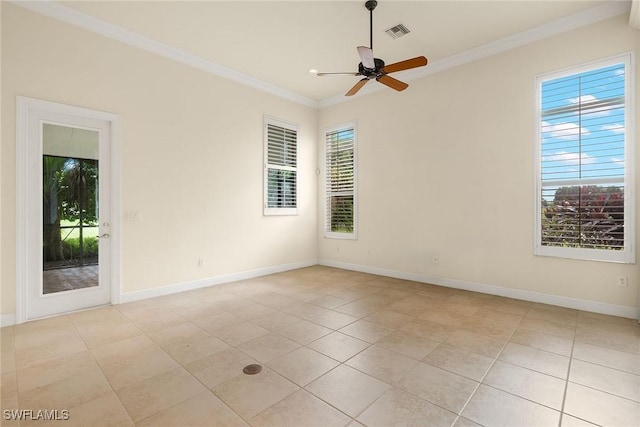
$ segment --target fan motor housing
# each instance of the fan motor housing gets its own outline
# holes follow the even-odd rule
[[[378,58],[374,58],[375,69],[371,69],[364,67],[362,63],[359,63],[358,70],[359,74],[364,76],[368,78],[380,77],[383,73],[382,69],[386,66],[384,61]]]

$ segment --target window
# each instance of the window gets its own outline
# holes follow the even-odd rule
[[[297,127],[293,125],[269,118],[265,118],[264,136],[265,140],[265,150],[264,181],[265,189],[264,194],[264,215],[288,215],[297,214]]]
[[[355,123],[327,130],[325,134],[326,188],[325,198],[326,202],[325,237],[351,239],[356,239],[356,181],[355,176],[356,172],[355,155],[356,146]]]
[[[630,54],[567,71],[540,76],[537,80],[538,99],[537,138],[536,239],[535,254],[570,258],[634,263],[635,259],[632,249],[634,233],[632,192],[630,188],[633,184],[632,131]]]

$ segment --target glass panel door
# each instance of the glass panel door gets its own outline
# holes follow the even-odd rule
[[[43,155],[42,160],[43,170],[42,201],[43,210],[42,237],[43,244],[42,295],[99,286],[99,246],[98,242],[99,194],[99,135],[97,131],[76,128],[44,123],[43,128]]]
[[[118,215],[119,185],[112,185],[117,175],[110,173],[113,167],[112,154],[119,152],[119,116],[106,112],[18,96],[16,108],[16,181],[18,190],[16,200],[16,323],[119,302],[119,219]]]

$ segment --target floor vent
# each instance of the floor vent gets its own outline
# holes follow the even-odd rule
[[[244,373],[248,375],[253,375],[257,374],[262,371],[262,366],[258,364],[252,364],[245,366],[243,369],[243,373]]]
[[[398,24],[384,31],[392,38],[395,39],[403,36],[409,33],[410,31],[406,26],[402,24]]]

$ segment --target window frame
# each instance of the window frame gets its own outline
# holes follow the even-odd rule
[[[567,68],[561,70],[537,75],[535,81],[535,95],[536,99],[534,124],[535,134],[534,168],[535,172],[534,191],[534,255],[583,260],[636,264],[635,245],[636,236],[635,221],[635,140],[635,112],[634,95],[635,91],[634,64],[634,52],[628,52],[623,54]],[[624,124],[625,128],[624,145],[624,244],[622,249],[618,250],[553,246],[542,245],[542,191],[545,182],[542,178],[542,86],[544,82],[616,65],[623,64],[625,68],[624,109]],[[585,178],[578,180],[573,180],[567,185],[576,186],[606,184],[609,179],[599,180],[595,178]]]
[[[323,133],[324,171],[325,176],[324,187],[324,220],[323,229],[325,238],[348,240],[357,240],[358,210],[358,192],[357,177],[358,173],[357,160],[358,155],[357,142],[357,122],[355,121],[326,128]],[[340,131],[345,131],[351,129],[353,133],[353,232],[342,232],[330,231],[330,199],[331,195],[328,190],[329,184],[329,173],[327,137],[328,134]]]
[[[264,152],[263,161],[263,215],[267,216],[288,215],[298,215],[298,210],[299,195],[298,190],[298,181],[299,177],[298,173],[299,131],[298,125],[269,116],[265,116],[263,128],[263,148]],[[269,164],[269,126],[273,126],[294,131],[296,134],[296,146],[295,167]],[[279,170],[290,170],[295,172],[295,207],[269,207],[269,171],[274,169]]]

